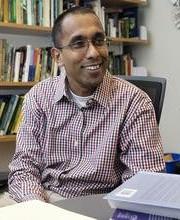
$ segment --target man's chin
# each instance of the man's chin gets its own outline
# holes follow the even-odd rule
[[[103,77],[100,78],[92,79],[87,80],[86,82],[87,88],[90,88],[95,90],[102,82],[103,81]]]

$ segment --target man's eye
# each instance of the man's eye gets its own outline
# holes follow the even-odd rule
[[[94,42],[96,46],[101,46],[105,44],[105,40],[103,39],[95,39]]]
[[[71,44],[72,48],[76,48],[74,49],[79,48],[85,47],[86,42],[84,41],[78,41],[76,42],[75,42]]]

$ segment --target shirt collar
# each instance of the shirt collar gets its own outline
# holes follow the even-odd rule
[[[101,105],[105,107],[107,107],[109,100],[110,102],[110,97],[111,81],[112,77],[107,71],[106,73],[101,84],[98,86],[93,95],[92,100],[94,100],[100,104]],[[63,96],[67,97],[69,99],[68,91],[67,86],[66,78],[66,74],[64,72],[60,74],[59,79],[57,84],[55,93],[54,100],[55,103],[59,101],[63,98]]]
[[[54,101],[55,103],[61,100],[63,96],[68,97],[67,92],[66,80],[66,76],[65,72],[61,72],[61,74],[57,77],[59,78],[57,83],[54,97]]]

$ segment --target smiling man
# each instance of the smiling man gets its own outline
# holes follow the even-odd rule
[[[9,191],[11,199],[19,202],[32,199],[38,199],[50,202],[60,199],[99,193],[105,193],[109,192],[140,170],[155,171],[160,171],[164,169],[163,153],[160,136],[152,103],[146,94],[128,82],[110,75],[107,70],[108,62],[108,49],[105,34],[99,19],[93,11],[87,8],[76,7],[66,11],[56,19],[52,33],[54,45],[52,55],[56,60],[59,66],[64,68],[65,72],[56,77],[45,80],[34,86],[26,95],[23,110],[24,118],[17,136],[16,152],[10,165],[9,186]]]
[[[59,64],[65,67],[66,72],[69,86],[70,90],[77,95],[85,97],[93,94],[93,93],[102,81],[107,69],[108,57],[107,41],[101,24],[99,20],[95,14],[90,13],[88,14],[84,9],[84,13],[70,14],[68,16],[64,16],[63,22],[59,19],[57,19],[53,32],[53,37],[55,44],[56,48],[53,49],[53,54]]]

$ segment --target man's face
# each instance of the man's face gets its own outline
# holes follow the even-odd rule
[[[63,32],[60,40],[62,47],[71,44],[71,45],[78,42],[82,43],[82,40],[89,40],[89,43],[87,47],[83,49],[79,49],[70,47],[65,47],[60,51],[61,55],[61,64],[63,64],[66,70],[68,79],[69,85],[72,91],[76,94],[82,96],[86,96],[92,94],[97,87],[102,81],[106,71],[108,60],[108,50],[106,44],[102,46],[96,46],[91,42],[101,42],[105,35],[102,27],[100,22],[96,16],[92,14],[78,14],[74,15],[69,15],[63,20],[62,27]]]

